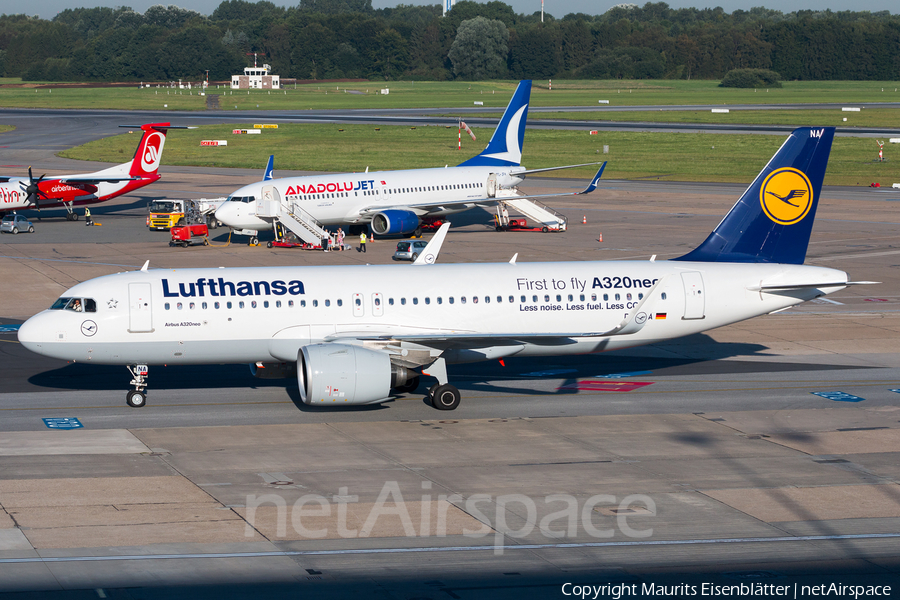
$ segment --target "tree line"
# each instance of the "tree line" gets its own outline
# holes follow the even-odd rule
[[[303,0],[295,7],[279,7],[268,1],[224,0],[209,16],[172,5],[154,5],[142,14],[125,7],[66,9],[50,20],[22,15],[0,15],[0,75],[31,80],[70,81],[164,81],[200,78],[208,69],[210,80],[227,80],[249,63],[248,53],[256,52],[283,78],[310,79],[432,80],[527,79],[720,79],[731,69],[764,69],[777,72],[785,80],[894,80],[900,78],[900,16],[889,12],[815,11],[782,12],[761,7],[727,13],[722,9],[672,9],[665,2],[617,6],[600,15],[569,14],[562,17],[516,14],[509,5],[496,0],[485,3],[462,0],[444,17],[440,5],[372,9],[371,0]]]

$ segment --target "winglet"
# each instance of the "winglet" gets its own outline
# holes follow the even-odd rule
[[[270,155],[265,170],[263,181],[269,181],[274,179],[274,155]]]
[[[601,178],[607,162],[605,160],[601,165],[596,174],[589,185],[581,192],[578,194],[586,194],[594,191],[596,188]]]
[[[142,272],[146,272],[148,271],[149,263],[150,262],[148,258],[140,270]]]
[[[435,263],[446,235],[450,227],[450,222],[444,222],[433,237],[422,251],[418,258],[411,264],[416,265],[427,265]]]

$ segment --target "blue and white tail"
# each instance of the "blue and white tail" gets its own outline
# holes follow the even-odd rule
[[[703,243],[693,251],[676,259],[681,261],[800,264],[804,262],[835,131],[834,127],[816,128],[806,127],[795,129],[730,211]]]
[[[523,143],[532,81],[526,80],[520,82],[495,131],[486,149],[476,156],[460,164],[459,166],[519,166],[521,162]]]

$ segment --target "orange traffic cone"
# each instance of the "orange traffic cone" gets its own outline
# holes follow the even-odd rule
[[[586,215],[583,215],[582,225],[583,224],[587,224],[586,217]]]
[[[603,242],[603,238],[602,233],[600,233],[598,238],[598,242]]]

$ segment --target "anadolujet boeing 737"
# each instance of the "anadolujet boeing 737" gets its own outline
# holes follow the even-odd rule
[[[528,170],[520,165],[532,81],[521,81],[485,150],[455,167],[347,173],[271,179],[271,160],[264,180],[243,187],[232,193],[216,212],[216,218],[236,231],[254,236],[256,232],[273,229],[273,219],[259,217],[257,201],[261,199],[263,185],[274,185],[277,195],[293,215],[309,216],[323,226],[350,225],[354,227],[371,224],[372,230],[379,235],[403,235],[419,231],[423,220],[433,221],[478,206],[491,206],[502,200],[546,198],[573,194],[519,195],[513,190],[529,174],[600,164],[596,163]],[[577,194],[585,194],[594,190],[602,173],[602,166],[587,188]]]
[[[627,261],[424,265],[429,277],[411,277],[405,266],[390,265],[147,270],[115,274],[80,283],[64,293],[51,308],[28,319],[18,331],[19,342],[36,353],[65,360],[129,366],[134,376],[126,402],[134,407],[145,405],[148,365],[248,363],[257,376],[296,376],[303,403],[330,406],[379,403],[418,386],[419,371],[438,380],[429,393],[434,407],[448,411],[458,406],[461,394],[448,380],[447,365],[517,356],[556,356],[604,352],[690,335],[784,309],[856,284],[841,270],[803,265],[835,128],[801,128],[794,131],[722,221],[698,248],[672,261]],[[417,263],[434,262],[433,248],[425,248]],[[447,226],[429,244],[440,243]]]

